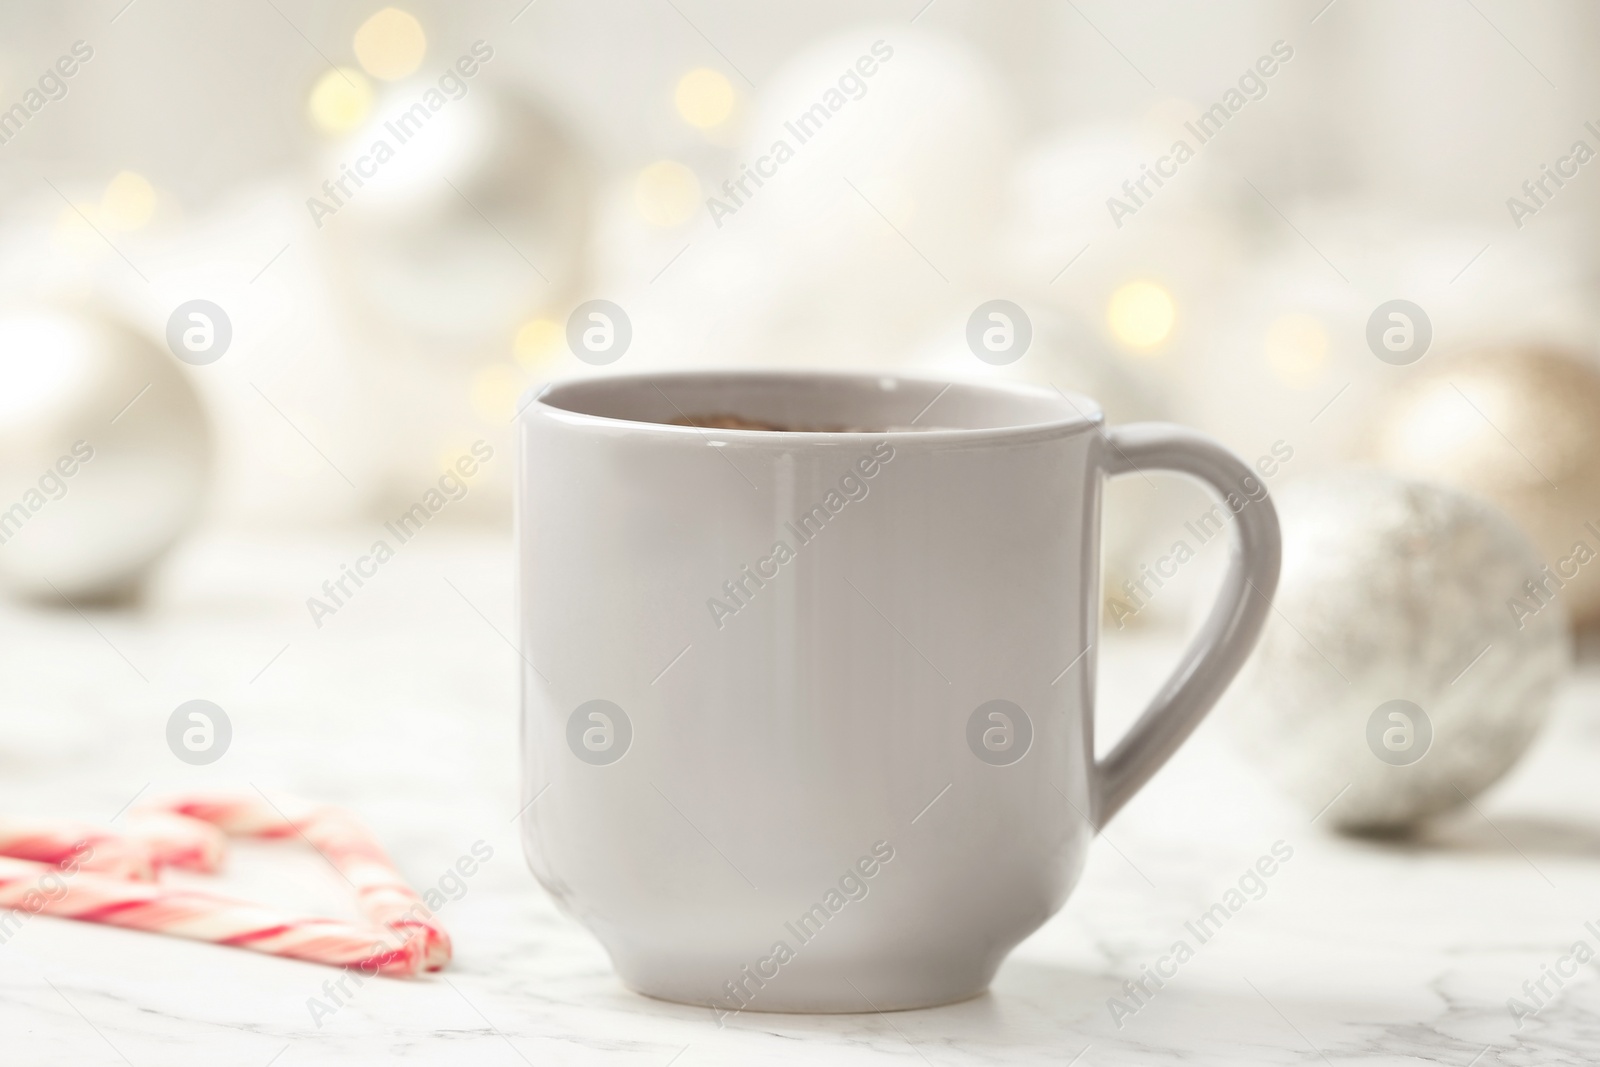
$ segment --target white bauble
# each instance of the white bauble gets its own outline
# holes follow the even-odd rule
[[[130,592],[196,518],[211,466],[211,436],[197,395],[172,356],[124,326],[86,315],[39,311],[0,317],[0,585],[38,598],[106,599]]]
[[[640,261],[622,203],[600,226],[602,281],[634,319],[637,359],[663,365],[903,366],[919,342],[939,331],[954,306],[974,306],[999,274],[993,235],[1003,206],[1012,148],[1002,81],[964,43],[926,31],[861,28],[802,50],[764,83],[743,139],[724,167],[700,177],[707,198],[732,206],[732,214],[702,212],[674,244]],[[797,120],[823,113],[831,117],[801,140]],[[746,180],[736,203],[722,183]],[[746,166],[769,173],[759,186],[746,176]],[[686,247],[669,269],[659,266]]]
[[[1012,157],[1011,128],[1003,86],[996,73],[960,40],[924,31],[861,28],[819,43],[796,55],[766,82],[741,150],[740,164],[754,164],[782,141],[792,150],[792,158],[772,168],[776,174],[725,222],[729,228],[748,210],[768,224],[770,236],[818,250],[831,244],[836,271],[855,271],[838,242],[845,241],[862,253],[884,252],[884,266],[906,273],[912,284],[939,282],[933,268],[919,259],[918,252],[953,273],[966,269],[962,254],[987,239],[1002,207],[996,201]]]
[[[402,124],[424,89],[409,83],[396,88],[369,124],[320,157],[321,178],[344,182],[350,197],[317,222],[328,233],[357,315],[418,353],[456,364],[477,345],[507,346],[518,325],[532,312],[568,299],[582,272],[582,248],[588,233],[591,182],[586,159],[561,125],[535,102],[477,84],[461,99],[448,101],[419,127]],[[350,168],[373,172],[357,187]],[[323,190],[318,197],[330,205],[337,198]]]
[[[1505,774],[1535,737],[1570,658],[1568,631],[1558,604],[1520,618],[1507,608],[1541,567],[1537,552],[1513,522],[1486,502],[1438,485],[1367,470],[1345,470],[1292,484],[1275,497],[1284,531],[1283,570],[1273,613],[1255,651],[1223,703],[1237,741],[1274,782],[1312,813],[1327,807],[1323,820],[1345,830],[1397,830],[1466,802]]]

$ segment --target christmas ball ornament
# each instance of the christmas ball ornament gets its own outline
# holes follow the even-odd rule
[[[326,181],[307,206],[319,229],[327,229],[356,314],[408,347],[446,362],[458,362],[475,345],[507,346],[518,325],[536,310],[564,302],[579,279],[590,214],[589,168],[574,139],[535,102],[471,81],[460,94],[442,98],[432,89],[405,83],[390,93],[368,124],[337,144],[319,160]],[[435,92],[436,111],[416,104]]]
[[[104,600],[128,593],[195,520],[210,471],[211,439],[198,396],[173,357],[127,327],[87,315],[45,311],[0,317],[0,587],[39,599]]]
[[[1223,706],[1235,739],[1274,782],[1309,811],[1342,830],[1394,831],[1465,802],[1501,777],[1526,749],[1544,719],[1569,659],[1569,630],[1556,604],[1523,613],[1511,610],[1541,566],[1536,550],[1514,523],[1490,504],[1452,489],[1379,471],[1347,470],[1294,483],[1275,496],[1284,535],[1283,565],[1273,616]]]
[[[968,268],[957,257],[986,241],[1001,212],[995,197],[1002,191],[1013,152],[1011,126],[1003,82],[967,43],[934,32],[887,27],[853,29],[800,51],[766,81],[744,141],[735,182],[713,189],[717,218],[725,227],[749,214],[759,214],[774,232],[814,251],[826,240],[844,241],[869,253],[898,246],[914,258],[893,261],[909,274],[913,264],[937,283],[937,272],[904,245],[908,238],[930,261],[960,273]],[[762,187],[738,183],[747,167],[783,176]]]
[[[1405,384],[1402,393],[1388,408],[1371,438],[1371,458],[1394,469],[1463,488],[1496,504],[1522,526],[1535,543],[1573,620],[1581,623],[1600,621],[1600,566],[1586,565],[1600,554],[1600,467],[1593,461],[1600,452],[1600,371],[1576,354],[1536,345],[1481,348],[1446,359]]]
[[[664,269],[690,238],[684,234],[645,254],[632,231],[607,214],[596,242],[606,278],[631,281],[617,298],[649,337],[649,356],[655,366],[676,365],[877,366],[901,364],[912,358],[917,339],[936,335],[953,307],[952,293],[974,294],[963,319],[998,274],[993,232],[1003,205],[1012,146],[1003,82],[967,44],[929,31],[862,27],[806,48],[766,80],[750,108],[745,136],[726,165],[701,174],[703,193],[692,249]]]

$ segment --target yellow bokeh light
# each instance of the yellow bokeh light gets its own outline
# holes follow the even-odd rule
[[[499,363],[485,366],[476,373],[471,384],[470,400],[474,411],[486,421],[501,422],[508,420],[515,414],[518,396],[526,387],[528,380],[524,372],[514,365]]]
[[[324,133],[344,133],[356,128],[366,119],[371,110],[374,96],[370,82],[361,72],[350,68],[338,68],[324,73],[314,86],[308,100],[308,114],[314,126]]]
[[[555,352],[562,337],[563,331],[558,323],[549,318],[537,318],[525,323],[517,332],[514,343],[514,351],[518,362],[524,367],[531,369],[543,363]]]
[[[1107,325],[1114,338],[1129,348],[1146,351],[1157,347],[1169,337],[1175,324],[1176,306],[1171,294],[1156,282],[1137,280],[1123,285],[1113,293],[1107,308]]]
[[[697,177],[688,167],[674,161],[664,160],[649,165],[639,173],[635,186],[635,204],[644,220],[654,226],[668,227],[680,225],[693,215],[700,203],[700,188]]]
[[[707,129],[720,125],[731,115],[735,102],[735,91],[729,80],[719,72],[708,68],[699,68],[686,73],[677,84],[674,100],[679,114],[687,123],[698,128]]]
[[[410,13],[388,6],[369,17],[356,31],[353,41],[353,49],[363,69],[376,78],[388,81],[401,79],[416,71],[425,58],[427,45],[426,35],[420,22]]]
[[[139,174],[129,171],[121,171],[109,182],[102,195],[99,214],[101,223],[109,228],[126,231],[139,229],[151,220],[156,206],[156,193],[149,181]]]
[[[1267,363],[1277,378],[1290,386],[1302,388],[1313,385],[1319,377],[1329,349],[1329,337],[1321,321],[1313,316],[1304,314],[1288,314],[1275,319],[1267,329],[1264,347]]]

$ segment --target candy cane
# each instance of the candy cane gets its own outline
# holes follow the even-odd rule
[[[124,832],[127,837],[142,843],[148,848],[157,867],[174,867],[209,873],[219,870],[226,848],[226,835],[217,827],[205,821],[170,812],[136,808],[129,812]]]
[[[424,946],[427,970],[441,970],[451,959],[452,945],[446,932],[370,833],[351,814],[339,809],[289,799],[275,806],[264,799],[245,795],[178,797],[146,806],[210,823],[232,836],[281,839],[302,835],[356,887],[359,908],[369,920],[393,929],[407,940],[419,935]]]
[[[145,882],[123,881],[84,871],[71,875],[47,864],[0,857],[0,907],[175,936],[335,966],[356,968],[366,975],[413,976],[423,967],[425,949],[419,940],[390,945],[382,932],[331,919],[290,916],[257,904]]]
[[[157,857],[149,844],[110,830],[69,821],[0,816],[0,856],[27,860],[62,868],[91,870],[113,878],[153,881]]]

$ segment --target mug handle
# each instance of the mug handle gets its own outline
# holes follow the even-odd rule
[[[1249,501],[1235,515],[1231,560],[1218,597],[1205,623],[1152,703],[1104,759],[1096,761],[1093,775],[1095,828],[1102,828],[1175,752],[1215,704],[1244,663],[1264,625],[1278,581],[1281,559],[1279,520],[1269,495]],[[1245,480],[1262,481],[1239,457],[1206,435],[1169,423],[1136,423],[1113,428],[1102,435],[1098,466],[1109,477],[1157,468],[1186,474],[1206,484],[1226,505],[1229,494],[1247,500]]]

